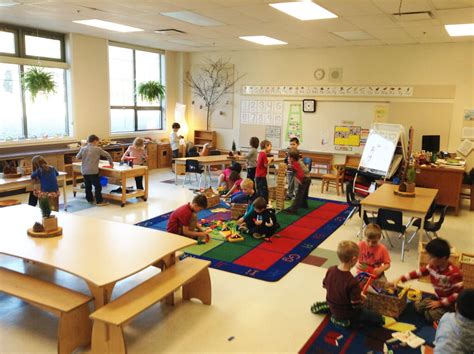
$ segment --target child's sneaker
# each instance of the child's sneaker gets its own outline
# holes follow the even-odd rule
[[[336,326],[344,328],[349,328],[351,324],[351,320],[337,319],[333,316],[331,316],[331,322]]]
[[[253,238],[257,239],[261,239],[265,236],[258,233],[253,233],[252,236]]]
[[[96,206],[100,207],[109,205],[109,203],[105,201],[103,201],[99,203],[96,203]]]
[[[316,302],[310,308],[312,313],[317,314],[328,314],[330,311],[329,307],[327,303],[328,302]]]

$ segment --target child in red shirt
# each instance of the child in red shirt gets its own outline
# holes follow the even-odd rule
[[[255,177],[256,175],[256,187],[258,195],[264,198],[268,203],[268,186],[266,178],[268,170],[268,165],[273,162],[273,158],[268,158],[267,155],[271,152],[272,146],[271,142],[267,140],[260,141],[260,146],[261,150],[258,155],[257,161],[256,172]]]
[[[170,216],[167,225],[167,232],[173,233],[197,239],[203,238],[207,238],[207,233],[197,229],[197,213],[207,207],[207,198],[201,194],[194,197],[191,203],[188,203],[174,210]]]
[[[308,202],[307,202],[311,180],[308,168],[304,165],[300,159],[300,154],[297,149],[291,149],[288,154],[288,162],[292,169],[294,179],[298,185],[296,195],[290,208],[284,210],[285,213],[290,214],[296,214],[298,208],[308,208]]]
[[[426,297],[414,304],[417,312],[425,317],[428,322],[439,321],[442,316],[447,312],[453,312],[456,301],[459,294],[463,289],[463,278],[459,268],[455,266],[449,261],[450,251],[450,245],[445,239],[437,238],[431,241],[426,245],[425,249],[429,257],[429,264],[421,267],[418,271],[413,271],[406,275],[402,276],[394,281],[393,284],[419,278],[428,274],[435,291],[435,295]]]
[[[357,266],[356,264],[357,273],[366,272],[375,275],[378,279],[387,282],[384,272],[390,268],[391,259],[388,251],[384,245],[380,243],[382,231],[379,225],[370,223],[365,229],[364,235],[366,240],[360,241],[359,244],[359,256]]]

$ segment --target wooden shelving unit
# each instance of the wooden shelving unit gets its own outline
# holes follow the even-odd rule
[[[217,144],[217,140],[216,133],[215,131],[195,130],[194,133],[194,144],[199,147],[203,146],[204,144],[209,143],[211,148],[216,148]]]

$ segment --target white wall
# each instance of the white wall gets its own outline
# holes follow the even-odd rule
[[[237,73],[247,75],[239,82],[234,99],[234,129],[218,129],[218,146],[224,148],[229,147],[233,140],[238,141],[239,127],[240,88],[243,84],[266,85],[311,85],[328,84],[327,77],[320,81],[314,80],[313,73],[316,68],[324,68],[327,72],[329,68],[340,67],[344,70],[342,84],[355,85],[377,84],[422,85],[452,85],[456,87],[454,99],[446,100],[434,98],[431,102],[452,103],[453,107],[450,133],[440,132],[447,136],[448,141],[446,145],[450,151],[455,151],[460,141],[463,110],[474,106],[474,43],[465,43],[421,45],[327,48],[325,49],[273,50],[231,52],[191,53],[190,65],[198,64],[208,57],[217,58],[229,58],[235,67]],[[417,125],[423,124],[430,125],[429,117],[414,117],[408,119],[413,119]],[[191,118],[191,124],[198,128],[203,128],[203,122],[195,121]],[[474,163],[473,152],[469,160]],[[427,121],[420,123],[420,118]]]

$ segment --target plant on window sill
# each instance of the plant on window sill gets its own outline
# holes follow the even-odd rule
[[[162,98],[165,94],[165,88],[162,84],[157,81],[151,80],[152,81],[143,82],[138,85],[138,93],[140,98],[150,103],[157,101]]]
[[[30,92],[32,101],[34,102],[38,94],[42,93],[46,95],[56,92],[56,85],[54,81],[53,74],[44,71],[44,69],[39,67],[32,67],[25,72],[22,77],[22,82],[24,89]]]

